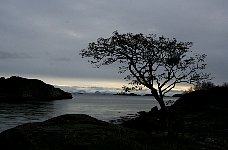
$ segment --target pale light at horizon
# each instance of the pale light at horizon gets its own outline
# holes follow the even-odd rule
[[[127,84],[117,72],[117,65],[111,65],[96,69],[89,63],[79,55],[79,51],[87,47],[89,43],[95,41],[100,37],[108,38],[116,30],[122,33],[142,33],[145,35],[152,34],[163,35],[170,38],[175,38],[180,41],[186,41],[193,42],[192,50],[197,53],[207,55],[206,61],[207,67],[205,71],[212,74],[214,78],[212,82],[218,85],[228,81],[228,69],[226,66],[228,53],[227,49],[228,45],[227,39],[228,27],[228,23],[227,19],[228,9],[226,8],[228,1],[223,0],[219,1],[206,0],[196,1],[198,0],[180,2],[179,0],[147,1],[149,0],[135,1],[122,1],[118,0],[114,1],[85,1],[81,0],[73,1],[59,1],[59,0],[47,2],[43,0],[35,1],[24,0],[22,1],[0,1],[0,9],[1,13],[0,28],[1,37],[0,44],[0,69],[2,74],[7,74],[11,76],[18,74],[24,77],[34,77],[48,82],[52,84],[74,86],[74,85],[112,87],[121,87]],[[180,90],[189,88],[189,86],[183,87],[179,85],[175,89]]]
[[[121,90],[124,85],[128,85],[128,83],[127,82],[123,80],[124,81],[118,80],[101,80],[95,79],[97,80],[92,79],[74,78],[60,78],[46,77],[41,78],[48,83],[53,85],[62,86],[67,86],[72,87],[76,86],[81,87],[93,87],[106,88],[110,88],[119,89]],[[171,90],[178,91],[186,91],[192,86],[190,85],[177,85],[176,87]],[[146,89],[148,88],[143,88]]]

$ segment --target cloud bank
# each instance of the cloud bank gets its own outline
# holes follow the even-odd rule
[[[59,0],[22,0],[18,1],[8,0],[2,0],[0,3],[0,12],[1,16],[0,23],[0,69],[2,74],[11,75],[42,76],[50,77],[86,79],[104,80],[118,80],[124,77],[117,74],[117,68],[115,65],[103,67],[99,69],[94,69],[86,60],[82,59],[78,54],[80,50],[87,47],[88,43],[94,41],[100,37],[109,37],[115,29],[122,33],[127,32],[150,34],[151,33],[172,38],[174,37],[182,41],[192,41],[194,44],[193,51],[207,54],[207,72],[211,72],[214,77],[213,83],[220,84],[228,80],[228,69],[226,66],[228,63],[228,27],[228,8],[228,0],[222,0],[217,1],[211,0],[193,0],[189,1],[185,0],[143,0],[139,1],[135,0],[101,0],[97,1],[89,0],[69,0],[65,1]]]

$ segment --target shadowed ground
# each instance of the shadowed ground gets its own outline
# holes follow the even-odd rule
[[[117,150],[115,149],[124,150],[132,150],[161,149],[173,148],[184,149],[195,149],[198,145],[191,144],[186,148],[184,148],[187,143],[193,143],[195,142],[188,138],[182,139],[176,139],[176,143],[170,144],[167,139],[167,135],[164,133],[147,133],[131,129],[124,128],[117,125],[110,124],[106,122],[100,121],[96,119],[86,115],[64,115],[39,123],[33,123],[25,124],[3,132],[0,135],[0,145],[6,150],[15,150],[19,149],[28,150],[52,150],[50,149],[61,150],[81,149],[86,150]]]

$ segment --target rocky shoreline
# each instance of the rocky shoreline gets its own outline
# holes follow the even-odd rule
[[[43,122],[31,123],[24,124],[8,130],[4,131],[0,134],[0,144],[4,149],[9,150],[44,150],[55,150],[53,149],[64,150],[76,149],[83,150],[117,150],[115,149],[124,150],[147,150],[158,149],[162,148],[169,149],[170,145],[167,139],[167,133],[149,133],[112,124],[102,121],[98,120],[87,115],[79,114],[75,115],[71,114],[72,115],[65,115],[56,117]],[[183,144],[191,144],[188,147],[194,148],[199,145],[191,139],[184,137],[178,137],[173,144],[179,148],[183,147]]]
[[[167,149],[176,150],[178,149],[185,150],[205,149],[210,150],[223,150],[228,149],[228,103],[226,95],[228,91],[228,87],[217,87],[212,89],[192,92],[184,95],[165,111],[158,110],[156,107],[152,108],[150,112],[141,112],[135,117],[129,119],[123,118],[122,123],[120,124],[113,124],[98,120],[87,115],[65,115],[53,118],[43,122],[25,124],[2,132],[0,135],[0,142],[1,146],[9,150],[13,150],[22,149],[27,150],[34,149],[38,150],[45,149],[47,150],[56,149],[62,150],[67,149],[99,150],[106,149],[115,150],[113,149],[126,150],[150,150],[154,149],[159,150]]]
[[[73,96],[69,93],[65,92],[62,90],[51,85],[47,84],[40,80],[34,79],[28,79],[20,77],[13,76],[9,78],[0,77],[0,102],[19,102],[35,100],[38,101],[58,100],[63,99],[71,99]]]

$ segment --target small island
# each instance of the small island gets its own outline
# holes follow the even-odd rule
[[[116,95],[127,96],[140,96],[140,95],[133,93],[128,93],[123,92],[114,94],[112,95]]]
[[[36,79],[28,79],[20,77],[14,76],[13,76],[9,78],[0,77],[0,102],[20,102],[32,100],[43,101],[51,100],[70,99],[73,97],[70,93],[65,92],[59,88],[56,88],[52,85],[47,84],[40,80]]]

